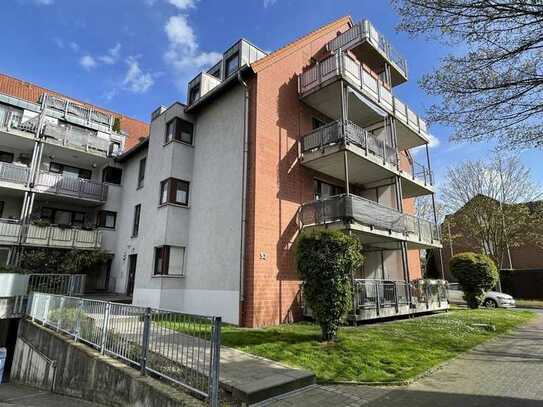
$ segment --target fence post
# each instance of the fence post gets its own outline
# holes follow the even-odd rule
[[[380,315],[380,294],[379,285],[380,285],[379,281],[376,281],[374,285],[376,302],[376,311],[377,315]]]
[[[427,284],[425,284],[426,297],[426,301],[427,309],[431,308],[430,307],[429,302],[429,285]]]
[[[80,336],[81,324],[81,316],[83,305],[83,300],[81,299],[80,298],[77,311],[76,322],[75,330],[74,335],[74,340],[77,342]]]
[[[64,308],[65,302],[65,298],[63,295],[60,300],[60,308],[59,313],[56,330],[57,330],[59,333],[62,322],[62,315]]]
[[[210,407],[219,407],[219,401],[220,395],[219,390],[220,368],[220,353],[221,331],[221,325],[222,321],[220,316],[213,318],[211,345],[211,354],[209,380],[209,403]]]
[[[146,307],[145,309],[143,330],[142,347],[140,365],[142,375],[145,375],[146,373],[147,358],[149,345],[150,328],[151,320],[151,307]]]
[[[48,318],[50,303],[51,296],[49,294],[47,297],[46,303],[45,312],[43,320],[43,325],[45,326],[48,322]]]
[[[104,318],[102,329],[102,335],[100,349],[100,353],[104,354],[107,338],[107,333],[109,321],[110,313],[110,309],[111,303],[107,302],[106,305],[105,313]]]
[[[395,303],[396,313],[400,312],[399,311],[399,301],[398,297],[397,282],[394,282],[394,291]]]

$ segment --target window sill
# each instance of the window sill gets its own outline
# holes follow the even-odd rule
[[[184,275],[157,275],[153,274],[152,277],[153,278],[159,278],[174,279],[178,279],[183,278],[186,276]]]
[[[189,143],[179,140],[174,139],[167,142],[163,143],[163,147],[164,147],[170,144],[175,143],[181,144],[186,146],[189,147],[194,148],[194,144],[193,143]]]
[[[162,203],[164,204],[159,204],[158,207],[159,208],[170,206],[182,208],[186,209],[190,209],[190,205],[187,204],[187,205],[172,203]]]

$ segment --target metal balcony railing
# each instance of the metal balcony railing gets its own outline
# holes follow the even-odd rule
[[[340,49],[348,49],[357,44],[365,40],[369,41],[373,46],[384,54],[389,61],[393,63],[403,76],[407,78],[407,61],[385,38],[379,31],[377,31],[371,22],[367,20],[360,21],[362,22],[354,24],[352,28],[339,35],[327,44],[327,49],[333,53]]]
[[[299,75],[299,93],[303,96],[315,89],[319,88],[321,84],[333,78],[342,77],[348,81],[351,85],[362,92],[381,107],[422,137],[428,140],[426,122],[407,105],[392,94],[380,81],[365,70],[360,63],[346,54],[338,51],[337,53],[317,63]]]
[[[34,292],[63,295],[83,295],[85,292],[86,274],[30,274],[29,277],[27,289],[27,294]]]
[[[299,210],[299,221],[303,227],[338,222],[353,222],[379,229],[386,231],[391,231],[402,234],[407,238],[425,243],[431,243],[440,241],[439,228],[433,223],[409,214],[403,213],[370,200],[354,195],[342,194],[320,200],[304,203]]]
[[[96,132],[90,130],[86,131],[82,129],[68,125],[58,126],[50,124],[46,124],[43,129],[43,134],[48,142],[78,149],[84,151],[107,156],[109,152],[110,141],[108,139],[104,139],[97,137]]]
[[[29,168],[25,166],[8,163],[0,162],[0,180],[23,185],[27,183],[29,172]]]
[[[40,171],[36,181],[35,186],[39,187],[42,192],[66,196],[90,199],[102,201],[106,201],[107,199],[108,186],[102,183],[71,176],[65,176],[58,174]]]
[[[25,245],[49,247],[87,249],[97,249],[101,247],[102,237],[102,231],[98,230],[86,230],[70,227],[66,227],[55,225],[44,226],[32,225],[22,225],[19,220],[4,219],[0,219],[0,243],[7,244],[18,244],[20,238],[21,244]]]
[[[95,110],[91,107],[66,99],[50,95],[45,96],[45,108],[58,112],[66,116],[72,116],[88,123],[92,123],[105,126],[111,128],[113,121],[113,116],[103,112]]]

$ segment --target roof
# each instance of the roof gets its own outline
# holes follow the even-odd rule
[[[114,112],[89,103],[78,100],[74,98],[29,82],[0,73],[0,92],[32,103],[37,103],[41,95],[44,93],[72,100],[86,106],[120,118],[121,124],[121,129],[127,133],[127,139],[125,145],[125,149],[129,149],[139,143],[141,138],[146,138],[149,134],[149,127],[148,123],[129,117],[120,113]]]
[[[131,147],[130,149],[126,150],[120,155],[114,159],[118,162],[122,163],[126,161],[133,156],[141,151],[145,150],[148,146],[149,142],[149,136],[141,141],[137,144]]]

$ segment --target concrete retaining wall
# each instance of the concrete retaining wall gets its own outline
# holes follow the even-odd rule
[[[17,346],[21,348],[27,347],[32,348],[34,352],[16,353],[13,366],[21,366],[12,373],[11,378],[14,382],[33,384],[25,382],[25,376],[18,373],[25,369],[29,370],[33,369],[32,365],[43,363],[43,356],[56,363],[54,378],[54,388],[56,393],[80,398],[109,406],[145,406],[153,407],[204,406],[204,403],[162,382],[147,376],[141,376],[138,370],[127,366],[119,361],[103,355],[86,345],[76,342],[40,325],[25,320],[20,323]]]

